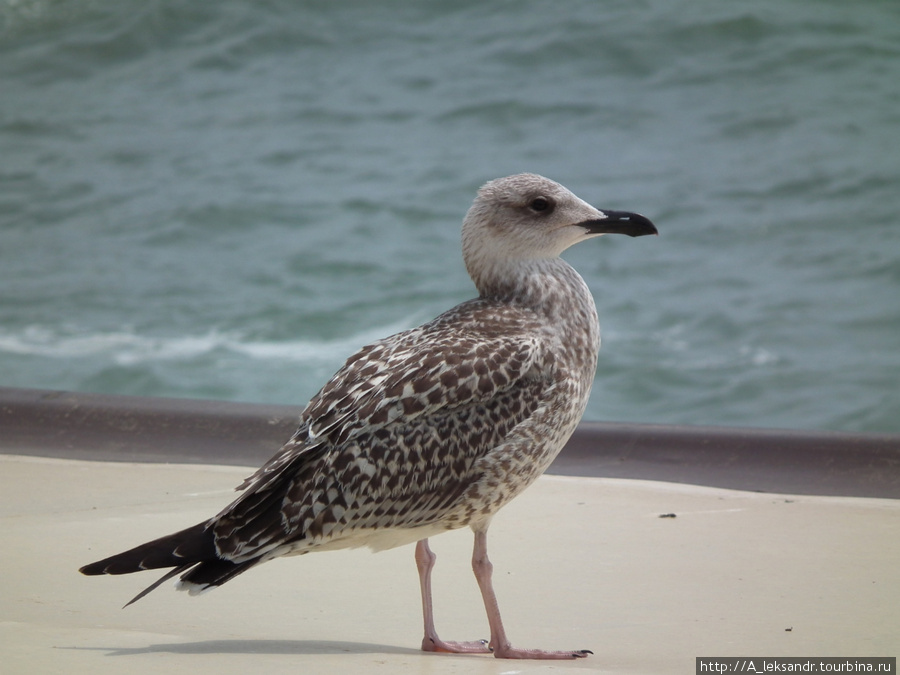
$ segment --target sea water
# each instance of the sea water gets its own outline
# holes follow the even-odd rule
[[[479,185],[495,177],[528,170],[556,179],[598,207],[639,211],[659,225],[659,238],[603,237],[565,253],[596,295],[604,344],[586,420],[900,432],[900,3],[871,0],[762,0],[755,2],[692,0],[435,2],[0,0],[0,386],[303,404],[359,345],[425,321],[475,293],[460,261],[459,224]]]

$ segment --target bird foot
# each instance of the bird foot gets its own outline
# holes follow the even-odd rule
[[[426,635],[423,639],[421,647],[423,651],[462,654],[491,654],[491,650],[486,640],[471,641],[465,642],[455,642],[442,640],[435,635],[431,636]]]
[[[589,650],[563,651],[549,651],[533,649],[523,649],[515,648],[508,644],[500,647],[492,648],[493,653],[496,658],[515,659],[556,660],[569,660],[573,659],[584,658],[594,653]]]
[[[426,636],[423,639],[421,647],[423,651],[432,652],[462,654],[493,654],[494,658],[515,659],[550,660],[569,660],[587,657],[594,653],[589,650],[561,651],[551,651],[515,648],[508,644],[499,648],[495,648],[486,640],[459,642],[445,641],[436,636]]]

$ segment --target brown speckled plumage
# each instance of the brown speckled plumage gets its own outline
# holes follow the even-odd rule
[[[483,536],[494,513],[544,472],[576,427],[587,402],[596,367],[600,338],[596,311],[589,290],[575,270],[557,256],[578,241],[610,231],[636,236],[656,232],[648,220],[634,214],[597,211],[554,182],[531,173],[488,182],[471,208],[463,225],[463,257],[480,294],[421,326],[368,345],[353,355],[301,412],[298,430],[279,452],[240,486],[241,496],[205,523],[82,568],[87,574],[122,573],[157,567],[176,567],[165,579],[181,573],[181,586],[195,593],[220,584],[252,566],[278,556],[365,545],[377,550],[420,541],[444,531],[467,526]],[[445,643],[425,634],[435,648],[455,648],[462,643]],[[528,652],[528,656],[542,658],[560,652]]]

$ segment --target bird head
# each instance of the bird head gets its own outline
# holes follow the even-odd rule
[[[470,275],[480,290],[495,276],[507,272],[509,267],[533,260],[556,258],[569,247],[587,239],[611,233],[625,234],[634,237],[658,233],[656,227],[645,217],[634,213],[597,209],[579,198],[562,185],[539,175],[524,173],[490,181],[480,189],[464,220],[462,232],[463,257]]]

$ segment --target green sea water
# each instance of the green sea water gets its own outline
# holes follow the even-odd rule
[[[475,293],[460,261],[459,224],[479,184],[499,176],[529,170],[556,179],[598,207],[640,211],[659,225],[659,238],[592,240],[564,254],[594,290],[604,334],[599,369],[586,420],[900,432],[900,3],[874,0],[647,1],[385,2],[0,0],[0,385],[303,405],[353,350],[367,342],[426,320]]]

